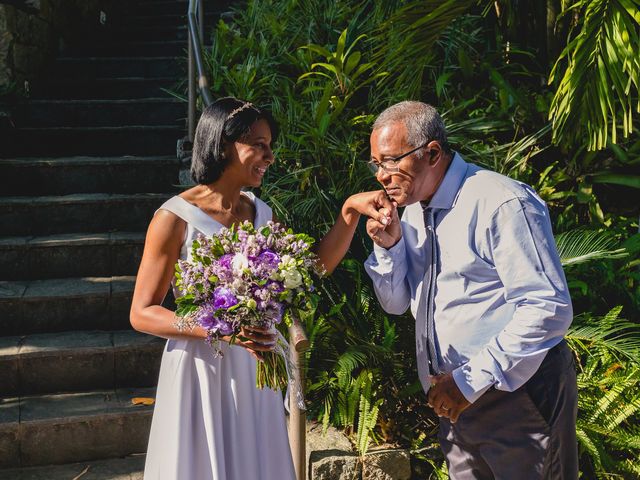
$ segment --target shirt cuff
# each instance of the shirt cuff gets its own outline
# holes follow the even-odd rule
[[[374,243],[373,253],[372,257],[374,257],[377,265],[371,265],[372,269],[381,275],[392,273],[393,265],[405,260],[406,252],[404,239],[402,236],[397,243],[389,249],[386,249]]]
[[[453,370],[452,375],[455,382],[463,395],[470,403],[474,403],[481,396],[496,383],[495,376],[485,369],[475,366],[471,361]]]

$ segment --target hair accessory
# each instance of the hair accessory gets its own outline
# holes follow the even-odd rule
[[[238,113],[248,108],[255,108],[251,102],[246,102],[246,103],[230,112],[231,113],[227,116],[227,120],[231,119],[233,117]]]

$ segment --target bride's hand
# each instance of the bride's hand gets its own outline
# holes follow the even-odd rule
[[[275,330],[256,327],[243,327],[237,336],[234,345],[240,346],[246,349],[257,360],[262,362],[263,359],[261,352],[267,352],[271,351],[275,348],[277,337]]]
[[[343,214],[349,215],[353,213],[366,216],[377,221],[382,225],[387,225],[391,223],[392,217],[398,206],[388,198],[383,189],[377,191],[363,192],[352,195],[346,200],[343,206]]]

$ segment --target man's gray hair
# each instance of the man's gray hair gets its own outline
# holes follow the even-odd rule
[[[428,104],[417,101],[403,101],[387,108],[378,116],[373,126],[373,130],[375,130],[397,122],[403,122],[407,130],[407,142],[414,147],[418,147],[426,143],[434,140],[439,142],[442,148],[446,153],[450,152],[445,126],[440,116],[434,107]]]

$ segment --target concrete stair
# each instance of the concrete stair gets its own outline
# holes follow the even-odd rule
[[[34,235],[48,235],[67,232],[80,225],[84,232],[94,232],[118,230],[143,230],[152,218],[154,210],[171,196],[165,193],[148,193],[140,194],[132,193],[120,194],[98,193],[81,193],[59,196],[22,197],[0,197],[0,235],[5,236]],[[29,224],[20,220],[25,218],[30,218]]]
[[[134,193],[138,192],[159,193],[166,192],[168,186],[176,183],[179,171],[180,163],[175,156],[165,156],[143,157],[136,156],[100,157],[78,156],[80,157],[0,159],[0,191],[9,196],[64,195],[84,193]]]
[[[94,77],[105,78],[116,78],[129,76],[140,77],[184,77],[183,65],[179,57],[73,57],[59,58],[56,63],[55,73],[71,76],[75,78],[85,78],[89,79]]]
[[[179,163],[175,156],[177,140],[185,136],[186,104],[165,90],[181,91],[185,76],[186,20],[187,0],[142,0],[129,6],[131,14],[92,41],[80,46],[67,46],[42,82],[31,82],[30,98],[12,109],[13,128],[0,130],[0,480],[115,479],[141,479],[153,406],[133,405],[132,397],[154,397],[164,340],[132,331],[128,318],[135,277],[143,249],[146,228],[156,209],[177,190]],[[205,0],[207,29],[213,28],[226,3]],[[165,305],[172,307],[172,295],[168,294]]]
[[[0,269],[7,280],[57,279],[69,276],[78,277],[83,276],[134,275],[141,257],[144,240],[144,232],[113,232],[111,233],[86,233],[64,234],[36,237],[6,237],[0,239]]]
[[[0,480],[69,480],[73,479],[84,480],[142,480],[144,467],[145,455],[133,455],[128,457],[69,464],[65,465],[49,465],[42,467],[28,467],[24,468],[0,470]]]
[[[95,57],[103,56],[120,57],[128,55],[132,55],[142,57],[153,57],[172,56],[177,57],[186,56],[186,52],[188,47],[186,40],[180,40],[176,41],[137,41],[103,42],[98,44],[78,46],[68,49],[69,56],[76,56],[83,54]],[[210,44],[204,46],[207,49],[211,48]]]
[[[4,281],[0,282],[0,317],[3,323],[3,335],[16,336],[53,332],[92,330],[100,330],[109,331],[129,328],[128,316],[135,279],[132,275],[117,277],[98,277],[58,278],[46,280]]]
[[[89,155],[103,156],[122,155],[162,155],[176,150],[176,140],[184,135],[184,128],[173,125],[125,125],[108,127],[91,126],[81,127],[30,127],[16,129],[12,134],[11,142],[3,145],[7,156],[66,156]]]
[[[132,404],[131,399],[137,397],[154,397],[155,389],[134,389],[122,388],[58,394],[49,394],[4,398],[0,406],[0,417],[3,432],[0,439],[3,467],[10,467],[68,463],[103,458],[125,456],[131,453],[145,451],[153,408]]]
[[[115,127],[123,125],[168,125],[175,124],[179,126],[184,124],[184,102],[176,98],[145,98],[143,99],[108,100],[91,100],[87,99],[73,100],[35,100],[28,102],[16,109],[13,118],[14,122],[17,126],[32,127],[79,127],[89,124],[101,127]]]
[[[32,94],[39,98],[56,99],[119,99],[152,98],[167,96],[165,89],[179,90],[181,80],[172,76],[149,78],[130,76],[132,77],[108,78],[96,77],[90,82],[80,78],[63,77],[51,79],[47,83],[34,84],[31,88]]]
[[[100,330],[87,330],[85,331],[69,331],[0,338],[0,361],[1,369],[0,394],[10,397],[22,395],[46,394],[52,392],[76,392],[88,389],[95,390],[128,387],[154,387],[157,380],[156,360],[164,346],[164,340],[129,330],[104,331]]]

